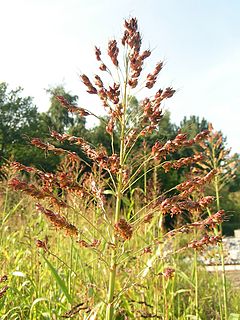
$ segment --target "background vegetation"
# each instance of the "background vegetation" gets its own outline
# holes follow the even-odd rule
[[[0,83],[0,164],[3,165],[8,159],[13,159],[27,165],[33,166],[49,172],[55,172],[60,162],[61,158],[57,157],[33,147],[30,143],[31,139],[37,137],[46,141],[51,141],[50,131],[55,130],[60,133],[66,133],[81,137],[89,141],[95,146],[103,145],[108,151],[112,141],[105,129],[107,119],[104,115],[97,125],[87,129],[86,126],[86,121],[84,117],[78,117],[61,106],[63,105],[54,97],[60,95],[64,97],[72,104],[77,106],[78,100],[78,96],[65,91],[64,87],[60,85],[47,91],[50,97],[50,105],[47,112],[39,112],[31,97],[24,97],[22,88],[10,89],[6,83]],[[240,218],[240,177],[239,154],[233,154],[228,152],[227,139],[224,135],[224,133],[220,133],[223,137],[218,147],[219,153],[221,149],[227,151],[224,161],[235,163],[233,172],[226,182],[222,185],[220,195],[222,208],[226,211],[227,215],[223,225],[223,230],[226,235],[233,235],[233,230],[239,228]],[[147,137],[147,144],[150,148],[156,140],[164,142],[174,137],[180,131],[188,134],[190,139],[203,130],[208,129],[208,121],[193,115],[188,118],[186,117],[177,125],[171,122],[170,113],[166,111],[157,131],[151,137]],[[179,171],[171,171],[167,175],[159,173],[158,181],[167,189],[183,180],[186,173],[183,169]],[[129,121],[134,121],[139,111],[139,102],[133,97],[129,111],[131,116]],[[193,147],[190,147],[186,150],[178,152],[177,157],[192,155]],[[87,161],[86,156],[77,148],[71,145],[70,149],[76,152]],[[136,154],[139,148],[139,144],[135,146]],[[4,170],[2,170],[0,175],[4,176]],[[219,159],[220,164],[223,159]]]

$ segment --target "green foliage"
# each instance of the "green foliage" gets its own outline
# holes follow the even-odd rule
[[[9,91],[6,83],[1,83],[0,86],[0,156],[6,159],[11,155],[15,156],[17,153],[17,149],[26,147],[26,141],[30,135],[31,136],[32,132],[36,130],[36,124],[38,121],[38,114],[36,106],[34,106],[31,97],[22,97],[23,88],[18,88],[14,90]]]
[[[198,116],[192,115],[188,118],[185,116],[181,122],[179,127],[183,133],[188,133],[189,137],[192,138],[197,134],[202,131],[208,129],[208,121],[204,118],[203,118],[200,120]]]
[[[95,319],[104,319],[101,286],[106,285],[107,271],[93,252],[76,244],[72,247],[72,241],[50,227],[42,216],[35,213],[33,200],[28,197],[11,191],[10,197],[13,202],[14,212],[4,212],[0,206],[0,220],[8,223],[0,226],[1,238],[0,243],[1,247],[0,258],[1,276],[6,273],[9,279],[6,283],[9,287],[8,291],[0,301],[0,309],[1,319],[9,320],[26,319],[35,320],[44,319],[59,319],[70,310],[79,305],[79,310],[74,317],[87,320],[89,315],[95,315]],[[194,285],[192,278],[193,263],[190,253],[186,253],[183,259],[176,255],[167,263],[162,264],[160,260],[149,270],[149,279],[135,279],[140,284],[126,290],[126,296],[122,295],[119,305],[119,311],[116,315],[117,320],[127,318],[132,319],[141,319],[140,315],[156,314],[161,317],[164,313],[172,320],[182,320],[194,318]],[[200,319],[219,319],[219,304],[218,295],[221,285],[218,273],[207,273],[203,266],[199,264],[199,291]],[[240,313],[239,296],[239,288],[235,288],[229,277],[228,283],[230,319],[237,319]],[[48,248],[55,257],[48,253],[43,254],[54,268],[46,267],[41,251],[35,245],[36,239],[48,239]],[[134,270],[140,272],[142,267],[145,267],[151,257],[150,253],[143,256],[137,255],[133,256]],[[164,287],[160,276],[155,275],[161,273],[163,268],[170,265],[175,268],[175,276],[165,282]],[[77,213],[74,217],[83,230],[89,228],[85,220]],[[89,217],[93,212],[93,206],[90,210],[83,206],[80,211]],[[145,244],[141,236],[138,232],[135,238],[135,244],[133,248],[137,247],[139,242]],[[70,292],[75,301],[70,305],[63,290],[68,294]],[[126,263],[124,267],[128,270],[128,279],[132,277],[132,270]],[[71,263],[71,270],[62,263]],[[143,293],[144,287],[148,288],[145,295]],[[1,192],[5,184],[0,184]],[[67,214],[73,218],[71,211]],[[120,270],[120,276],[125,273]],[[163,290],[165,294],[165,301],[163,297]],[[179,246],[176,240],[175,247]],[[189,241],[188,237],[183,241]]]
[[[63,86],[59,85],[59,86],[47,90],[47,93],[51,94],[50,95],[50,107],[47,113],[51,122],[51,128],[52,130],[56,130],[57,132],[62,133],[65,131],[74,124],[74,119],[70,114],[66,108],[63,108],[59,101],[56,98],[56,96],[63,96],[70,104],[75,105],[76,105],[78,98],[78,96],[74,95],[74,96],[67,92],[65,90]]]

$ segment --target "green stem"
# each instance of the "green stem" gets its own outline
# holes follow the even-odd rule
[[[228,314],[227,297],[226,278],[225,266],[224,261],[224,254],[222,242],[219,246],[219,251],[221,259],[222,277],[222,286],[223,298],[224,312],[224,316],[225,320],[229,319],[228,318]],[[217,210],[219,211],[220,209],[220,201],[219,182],[219,178],[218,173],[215,177],[214,182],[215,191],[216,199]],[[215,169],[217,169],[217,165],[214,148],[213,148],[214,168]],[[222,226],[220,226],[219,230],[216,227],[214,231],[218,234],[220,230],[220,234],[222,235]]]
[[[195,286],[195,308],[196,320],[199,320],[199,301],[198,290],[199,292],[198,286],[199,288],[198,279],[198,271],[197,266],[198,268],[197,261],[197,251],[195,248],[194,255],[194,270]]]
[[[146,200],[147,192],[147,162],[144,162],[144,191],[145,200],[144,202],[146,206],[147,203],[147,198]],[[147,149],[146,142],[145,140],[144,147],[144,157],[146,157],[147,153]]]
[[[121,127],[120,146],[120,167],[117,179],[116,201],[115,216],[114,222],[117,223],[120,216],[121,204],[123,193],[123,167],[125,160],[125,141],[126,119],[127,97],[128,70],[128,58],[126,58],[126,75],[124,87],[123,106],[123,114],[120,123]],[[116,279],[117,264],[118,244],[118,240],[114,234],[113,236],[113,240],[114,248],[111,257],[109,281],[108,291],[108,295],[106,313],[106,320],[114,320],[114,295]]]
[[[115,236],[114,237],[114,247],[111,258],[110,273],[109,279],[108,296],[108,302],[106,312],[106,320],[112,320],[113,318],[114,308],[113,304],[114,300],[114,294],[116,278],[117,264],[117,240]],[[120,211],[121,199],[121,183],[118,184],[120,193],[119,191],[117,194],[116,204],[115,217],[115,224],[119,219]],[[121,181],[120,178],[122,178],[122,174],[119,177],[119,182]]]

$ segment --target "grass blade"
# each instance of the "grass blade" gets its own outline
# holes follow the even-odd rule
[[[41,254],[46,263],[54,278],[57,283],[67,299],[70,304],[72,304],[73,300],[71,296],[68,291],[67,287],[63,280],[59,275],[56,269],[55,268],[45,256],[46,255]]]

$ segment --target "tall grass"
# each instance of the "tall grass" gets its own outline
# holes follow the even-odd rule
[[[3,190],[5,200],[2,221],[8,216],[9,220],[7,225],[2,224],[2,248],[3,273],[9,274],[9,288],[0,301],[4,319],[50,319],[69,318],[80,315],[84,319],[138,319],[142,318],[175,319],[197,319],[218,318],[217,309],[212,310],[213,304],[217,303],[212,295],[211,278],[197,262],[197,253],[207,246],[221,244],[221,236],[214,233],[215,228],[222,223],[224,213],[222,209],[207,218],[205,214],[215,198],[201,195],[206,187],[215,178],[216,170],[212,170],[204,175],[194,175],[169,190],[159,187],[158,173],[179,169],[185,166],[193,166],[202,161],[203,155],[199,153],[188,157],[175,159],[180,149],[202,143],[209,135],[209,131],[202,132],[192,139],[188,139],[186,134],[178,133],[174,139],[164,143],[157,141],[150,146],[148,140],[153,132],[157,132],[163,116],[161,105],[163,101],[172,97],[175,91],[171,88],[160,89],[152,96],[143,100],[139,106],[139,111],[135,118],[131,119],[131,98],[142,88],[149,90],[154,87],[164,63],[159,62],[151,73],[142,74],[145,61],[151,54],[150,50],[141,51],[141,39],[136,18],[125,20],[122,42],[123,63],[119,62],[120,51],[116,40],[109,41],[107,52],[112,65],[111,69],[104,62],[99,48],[95,48],[95,55],[104,76],[95,75],[93,83],[84,73],[80,77],[89,94],[97,95],[108,114],[105,133],[111,136],[111,155],[101,146],[96,148],[82,138],[53,131],[51,136],[57,143],[44,142],[37,138],[32,140],[32,144],[45,151],[61,155],[64,160],[56,173],[48,173],[13,161],[9,170],[14,175]],[[93,113],[88,110],[71,105],[64,97],[56,96],[64,107],[80,116],[87,116]],[[85,153],[84,159],[71,150],[72,144]],[[193,262],[195,266],[194,281],[190,266]],[[167,216],[171,218],[171,224],[167,227],[165,220]],[[199,220],[190,221],[197,212]],[[233,311],[238,312],[238,306],[232,304]],[[135,156],[142,145],[144,151]],[[6,192],[9,186],[16,192]],[[8,206],[9,198],[15,206]],[[203,285],[204,276],[209,280]],[[21,199],[19,191],[26,195]],[[36,202],[34,210],[32,197]],[[154,180],[148,184],[148,178]],[[67,143],[71,145],[65,149]]]

